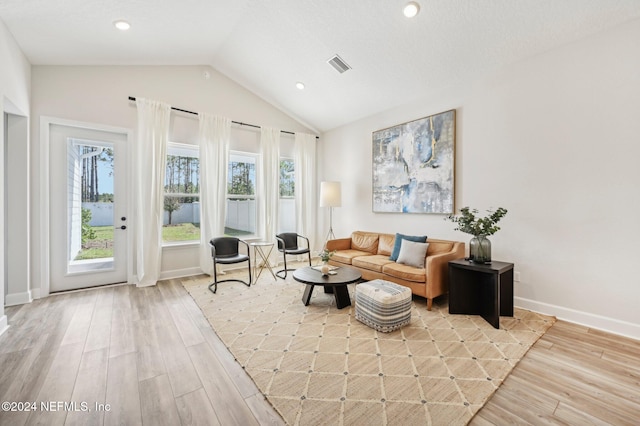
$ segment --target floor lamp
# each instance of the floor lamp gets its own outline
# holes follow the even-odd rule
[[[320,193],[320,207],[330,207],[330,224],[329,231],[325,240],[325,248],[326,246],[326,242],[330,239],[335,239],[335,235],[332,226],[332,213],[333,207],[341,207],[341,183],[334,181],[321,182]]]

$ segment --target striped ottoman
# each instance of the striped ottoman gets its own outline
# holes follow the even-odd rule
[[[383,332],[390,332],[398,329],[406,325],[410,322],[412,293],[409,288],[387,281],[378,279],[356,285],[355,298],[355,318],[366,325],[376,330]]]

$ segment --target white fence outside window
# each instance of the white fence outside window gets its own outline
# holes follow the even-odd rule
[[[225,223],[225,227],[254,234],[256,233],[256,201],[253,199],[245,200],[227,200],[227,215]],[[96,203],[82,203],[82,207],[91,211],[91,217],[90,226],[113,226],[113,203],[94,202]],[[280,215],[279,226],[280,232],[295,232],[295,198],[280,198]],[[200,202],[182,203],[180,208],[172,213],[172,224],[189,223],[200,223]],[[168,212],[164,211],[164,224],[168,225]]]

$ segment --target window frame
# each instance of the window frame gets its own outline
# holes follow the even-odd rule
[[[227,178],[226,182],[227,188],[226,195],[225,218],[225,232],[227,228],[226,224],[227,222],[229,210],[229,201],[232,199],[236,199],[253,200],[255,204],[256,217],[253,226],[256,230],[247,234],[237,235],[243,239],[252,240],[260,239],[257,214],[258,208],[258,199],[260,195],[259,191],[260,187],[260,177],[259,172],[261,156],[259,153],[236,150],[229,150],[229,154],[227,162]],[[229,193],[228,189],[230,182],[229,177],[230,175],[229,170],[234,156],[241,157],[248,157],[253,159],[255,167],[254,174],[255,172],[254,195],[232,194]],[[224,235],[228,235],[226,231]]]
[[[293,165],[293,177],[294,175],[293,184],[293,195],[287,195],[283,196],[279,190],[279,198],[282,199],[295,199],[296,194],[295,181],[295,175],[296,171],[295,164],[295,159],[291,157],[281,156],[279,160],[279,164],[283,161],[290,161]],[[282,181],[279,181],[280,185],[282,184]]]
[[[194,156],[186,155],[181,156],[187,156],[198,159],[198,164],[200,168],[200,149],[198,145],[178,142],[169,141],[167,144],[166,160],[168,161],[168,157],[171,155],[177,155],[170,152],[173,149],[183,150],[194,153]],[[201,187],[200,176],[200,169],[199,167],[197,178],[198,185],[197,183],[198,193],[170,193],[166,192],[165,184],[166,182],[166,175],[165,178],[165,183],[163,183],[163,202],[167,196],[171,197],[182,198],[188,197],[197,198],[199,204],[200,202],[200,191]],[[165,241],[163,235],[162,243],[162,247],[191,246],[198,245],[200,244],[201,238],[191,240],[171,241]],[[163,207],[163,217],[165,211]],[[167,166],[165,164],[165,171]],[[164,222],[162,226],[164,229]]]

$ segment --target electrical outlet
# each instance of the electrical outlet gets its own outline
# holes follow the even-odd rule
[[[521,272],[517,271],[515,272],[514,273],[514,281],[516,282],[520,282],[520,273]]]

